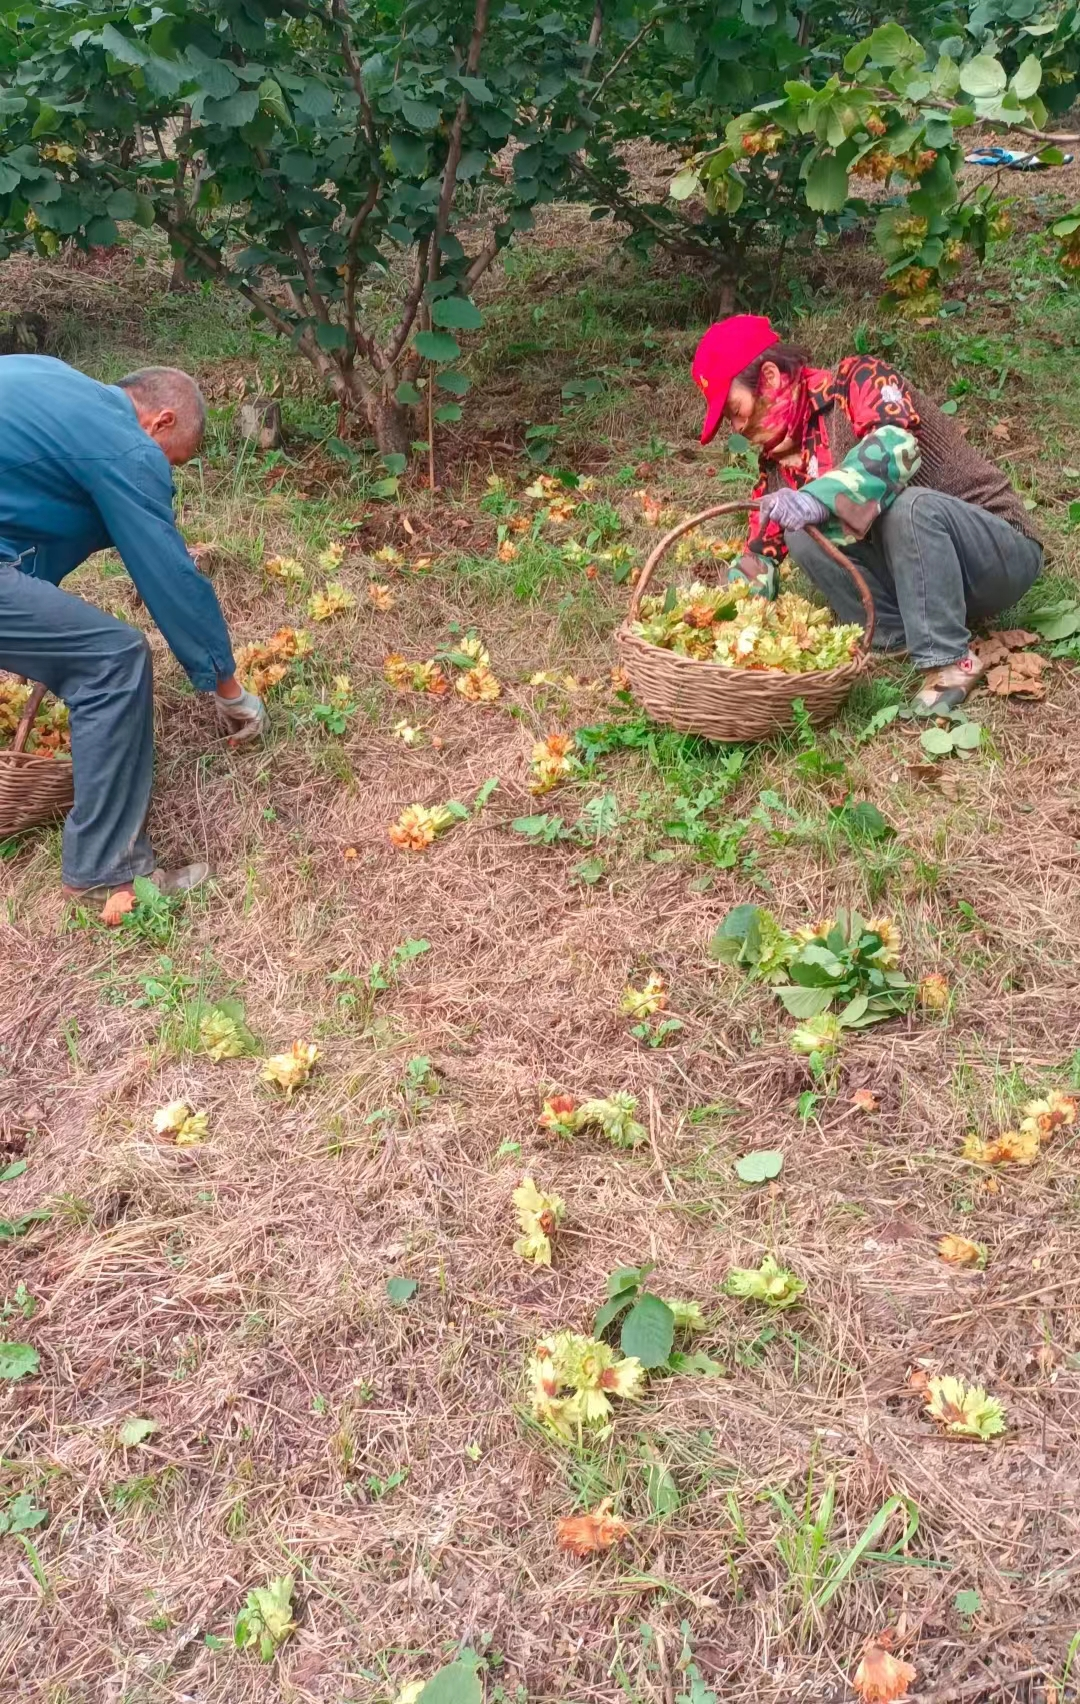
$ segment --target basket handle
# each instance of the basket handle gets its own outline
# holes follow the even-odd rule
[[[632,590],[628,618],[631,622],[637,620],[641,601],[655,569],[664,555],[681,536],[707,520],[731,513],[753,511],[758,504],[744,499],[713,506],[687,519],[672,529],[661,539],[648,558]],[[872,596],[861,570],[846,554],[824,537],[816,527],[806,527],[807,534],[835,563],[847,572],[854,582],[863,607],[865,623],[859,649],[863,654],[869,650],[875,626],[875,611]]]
[[[32,726],[47,690],[44,684],[35,684],[16,729],[11,748],[14,753],[22,753]]]

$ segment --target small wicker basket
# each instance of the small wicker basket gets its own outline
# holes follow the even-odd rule
[[[806,532],[855,582],[866,616],[865,630],[856,657],[830,670],[793,674],[778,670],[741,670],[688,657],[649,643],[630,631],[657,565],[679,537],[707,520],[756,507],[744,501],[713,506],[674,527],[655,547],[636,582],[627,615],[615,638],[635,697],[654,720],[715,741],[732,742],[762,739],[792,725],[791,704],[801,698],[813,723],[820,725],[838,712],[858,676],[864,671],[874,627],[874,605],[867,583],[856,565],[813,527]]]
[[[24,747],[46,690],[43,685],[35,685],[18,724],[11,747],[0,751],[0,839],[32,827],[56,820],[70,809],[74,800],[72,762],[25,751]]]

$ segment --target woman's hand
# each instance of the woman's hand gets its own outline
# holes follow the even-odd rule
[[[809,526],[819,526],[829,518],[830,510],[811,493],[804,490],[798,491],[784,485],[780,489],[765,494],[760,501],[759,514],[763,524],[773,523],[785,530],[799,531]]]

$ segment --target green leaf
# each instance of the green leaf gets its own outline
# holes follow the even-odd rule
[[[616,1319],[632,1305],[637,1290],[632,1289],[611,1297],[599,1308],[594,1318],[593,1335],[599,1338]]]
[[[457,360],[461,354],[460,346],[452,336],[445,332],[424,330],[417,333],[414,338],[414,345],[417,351],[423,358],[438,363],[445,363]]]
[[[875,841],[895,837],[895,831],[887,821],[879,809],[869,801],[863,800],[841,806],[833,813],[843,828],[858,838]]]
[[[742,904],[729,911],[710,940],[708,951],[710,957],[731,963],[737,962],[744,945],[759,922],[760,909],[754,904]]]
[[[808,207],[817,212],[834,213],[842,210],[848,197],[848,170],[834,154],[816,157],[806,176],[805,199]]]
[[[304,78],[298,88],[294,83],[290,84],[290,92],[297,107],[306,114],[316,119],[328,118],[335,110],[335,97],[333,91],[317,78]]]
[[[982,1608],[982,1601],[979,1592],[973,1589],[966,1589],[957,1592],[954,1597],[954,1607],[958,1614],[971,1617],[979,1613]]]
[[[983,730],[979,723],[968,721],[955,726],[952,731],[952,741],[954,749],[963,750],[976,750],[982,742]]]
[[[13,1239],[24,1234],[36,1223],[48,1221],[52,1216],[50,1210],[43,1208],[37,1208],[20,1215],[14,1220],[0,1218],[0,1242]]]
[[[418,1280],[404,1277],[392,1277],[387,1279],[385,1287],[388,1298],[393,1306],[403,1306],[414,1296],[418,1289]]]
[[[1056,640],[1073,636],[1080,631],[1080,607],[1072,609],[1063,609],[1057,613],[1049,611],[1038,612],[1030,617],[1030,625],[1047,640]]]
[[[1034,54],[1030,54],[1023,61],[1011,80],[1011,88],[1018,98],[1023,101],[1033,96],[1039,88],[1042,80],[1042,66],[1040,61]]]
[[[458,397],[465,395],[471,387],[471,381],[467,375],[456,370],[451,369],[438,374],[435,381],[438,388],[443,389]]]
[[[693,168],[685,168],[674,177],[669,184],[668,191],[671,198],[681,202],[699,193],[701,187],[699,173]]]
[[[15,1342],[0,1341],[0,1379],[16,1380],[36,1373],[39,1368],[40,1358],[37,1349],[27,1344]]]
[[[402,102],[401,110],[405,121],[417,131],[435,131],[439,126],[442,115],[441,107],[432,102],[406,98]]]
[[[1005,70],[998,60],[987,54],[977,54],[960,67],[960,87],[969,95],[976,99],[993,97],[1005,91],[1008,79]]]
[[[146,49],[139,43],[126,37],[111,23],[106,23],[97,39],[105,52],[121,63],[131,66],[143,66],[150,56]]]
[[[932,758],[947,755],[952,752],[954,744],[954,735],[951,729],[932,727],[923,732],[920,738],[920,744],[924,752]]]
[[[254,120],[259,108],[259,93],[254,90],[240,90],[222,99],[208,98],[203,102],[202,119],[206,124],[231,128],[238,128]]]
[[[391,499],[397,496],[399,487],[399,480],[395,477],[374,481],[368,488],[368,494],[374,498],[383,499]]]
[[[483,326],[483,317],[480,311],[468,297],[460,296],[449,296],[434,302],[431,307],[431,317],[435,325],[454,330],[477,330]]]
[[[159,1423],[150,1418],[132,1417],[123,1423],[119,1428],[117,1434],[118,1443],[125,1448],[132,1448],[137,1446],[160,1430]]]
[[[106,201],[106,208],[109,215],[115,220],[133,220],[137,211],[137,198],[133,192],[125,188],[118,188],[109,195]]]
[[[47,1517],[47,1510],[35,1506],[32,1495],[28,1492],[21,1492],[10,1501],[0,1512],[0,1536],[32,1530],[41,1524]]]
[[[396,132],[390,137],[389,146],[394,164],[398,171],[414,177],[427,176],[429,152],[428,144],[414,134],[403,132]]]
[[[623,1323],[620,1339],[623,1354],[637,1358],[645,1368],[659,1367],[667,1361],[673,1346],[675,1322],[673,1311],[658,1297],[646,1293],[635,1303]]]
[[[461,420],[463,413],[461,405],[455,402],[441,405],[433,411],[433,420],[439,424],[454,423]]]
[[[474,1664],[463,1660],[459,1660],[439,1670],[427,1683],[420,1694],[417,1704],[483,1704],[483,1689]]]
[[[115,246],[119,241],[119,232],[114,220],[106,216],[98,216],[86,221],[85,232],[88,243],[94,246],[108,247]]]
[[[423,396],[416,386],[407,381],[402,381],[395,390],[395,399],[399,404],[415,406],[423,402]]]
[[[866,40],[850,50],[844,61],[844,69],[849,72],[856,71],[868,60],[875,65],[890,66],[922,57],[922,48],[898,23],[890,22],[876,28]]]
[[[736,1175],[745,1183],[756,1184],[768,1181],[778,1176],[783,1169],[784,1157],[782,1151],[765,1149],[753,1151],[740,1157],[735,1164]]]
[[[392,476],[399,477],[405,473],[408,464],[406,456],[400,452],[392,452],[383,455],[381,459],[388,474]]]
[[[789,1014],[799,1020],[804,1021],[819,1015],[828,1010],[832,1002],[833,994],[831,988],[783,987],[776,991],[780,1000]]]
[[[11,1161],[0,1173],[0,1182],[12,1181],[27,1171],[28,1161],[24,1158]]]
[[[669,1470],[661,1464],[650,1462],[646,1471],[646,1493],[651,1513],[660,1518],[673,1514],[679,1509],[681,1502],[679,1491]]]
[[[348,344],[348,334],[346,328],[340,324],[319,322],[315,325],[315,340],[320,348],[329,351],[344,349]]]
[[[606,867],[602,858],[596,857],[583,859],[573,867],[573,873],[586,885],[594,885],[602,879]]]
[[[653,1263],[649,1262],[642,1266],[625,1266],[614,1269],[606,1278],[606,1293],[610,1297],[636,1291],[644,1280],[653,1269]]]
[[[850,1027],[856,1025],[864,1016],[869,1006],[869,997],[865,994],[858,994],[838,1014],[838,1021],[842,1024]]]
[[[668,1359],[667,1366],[672,1373],[690,1376],[717,1377],[723,1376],[725,1370],[724,1365],[703,1351],[688,1352],[673,1350]]]
[[[136,197],[136,204],[134,214],[135,221],[142,229],[149,229],[153,226],[155,217],[155,204],[151,196],[140,192]]]

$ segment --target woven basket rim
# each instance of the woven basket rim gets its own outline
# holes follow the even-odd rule
[[[677,667],[686,667],[715,677],[716,682],[751,681],[763,688],[780,683],[803,682],[812,683],[823,682],[846,672],[863,672],[867,663],[868,653],[864,650],[827,670],[804,671],[796,673],[779,669],[742,669],[725,663],[691,657],[655,644],[632,632],[630,620],[627,616],[616,631],[616,643],[638,646]]]

